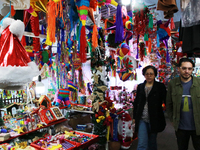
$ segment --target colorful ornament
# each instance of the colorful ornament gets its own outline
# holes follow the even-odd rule
[[[122,43],[121,45],[121,49],[117,49],[117,53],[120,57],[124,57],[127,53],[128,55],[128,53],[130,49],[129,47],[126,43]]]
[[[88,0],[75,0],[78,12],[79,18],[82,24],[80,36],[80,53],[79,51],[81,62],[86,62],[86,42],[87,44],[86,37],[85,28],[87,16],[88,14],[88,9],[90,5],[90,1]]]
[[[122,65],[124,69],[125,68],[131,71],[132,71],[137,68],[137,62],[135,58],[131,56],[128,55],[124,57],[122,61]]]
[[[0,72],[4,72],[0,75],[0,88],[5,89],[16,90],[23,89],[23,86],[29,82],[31,82],[33,77],[34,77],[40,74],[38,68],[35,63],[31,61],[28,54],[25,49],[22,45],[20,41],[22,37],[24,30],[24,23],[19,20],[15,21],[12,19],[9,21],[10,18],[6,18],[3,22],[7,20],[11,23],[9,27],[7,27],[2,31],[1,36],[5,38],[0,38],[0,42],[2,45],[0,52]]]
[[[131,21],[126,21],[125,26],[126,29],[129,30],[133,30],[133,23],[132,25]]]
[[[120,80],[125,81],[129,80],[129,79],[133,73],[129,70],[126,69],[122,69],[118,71],[117,70]]]

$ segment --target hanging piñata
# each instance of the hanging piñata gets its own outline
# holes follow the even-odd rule
[[[86,36],[85,29],[86,21],[88,13],[88,9],[90,5],[90,0],[75,0],[78,12],[79,18],[81,22],[82,26],[81,28],[80,41],[80,56],[81,62],[86,62]]]

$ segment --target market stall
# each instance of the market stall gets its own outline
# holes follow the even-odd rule
[[[186,37],[182,36],[189,31],[188,23],[192,26],[198,26],[198,17],[192,22],[186,18],[190,10],[186,7],[191,3],[179,2],[170,4],[160,1],[156,2],[147,0],[133,1],[126,5],[119,0],[14,0],[0,0],[1,17],[0,30],[0,96],[0,148],[7,149],[49,149],[90,149],[129,149],[132,142],[137,138],[132,121],[133,115],[133,105],[138,84],[144,81],[142,70],[147,65],[154,65],[159,71],[156,79],[167,86],[168,81],[177,76],[177,66],[179,58],[198,55],[198,48],[187,52],[185,43]],[[177,22],[180,18],[180,13],[183,13],[183,20],[180,34],[177,29]],[[195,69],[196,76],[200,76],[198,65]],[[191,58],[196,61],[195,57]]]

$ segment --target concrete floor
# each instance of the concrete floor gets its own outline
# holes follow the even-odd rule
[[[176,138],[173,126],[171,124],[168,118],[166,116],[166,120],[167,124],[166,127],[164,131],[158,134],[157,138],[157,142],[158,150],[178,150],[176,140]],[[136,150],[137,148],[137,144],[138,140],[134,140],[129,150]],[[189,146],[188,150],[194,150],[193,146],[192,145],[192,141],[190,140]]]

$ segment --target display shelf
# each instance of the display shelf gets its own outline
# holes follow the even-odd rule
[[[86,107],[92,107],[92,105],[88,105],[78,104],[71,103],[71,105],[79,106]]]
[[[91,109],[92,105],[89,105],[77,104],[71,103],[71,105],[76,106],[89,107],[90,107]],[[58,107],[61,109],[69,108],[70,109],[68,106],[63,106],[65,107]]]
[[[34,132],[40,129],[46,128],[52,125],[54,125],[68,120],[66,119],[63,119],[56,121],[49,124],[45,126],[38,128],[35,129],[21,134],[10,138],[6,140],[2,141],[0,141],[0,145],[2,143],[16,138],[27,134],[30,133]]]
[[[68,110],[71,111],[78,112],[82,113],[86,113],[93,114],[95,113],[92,111],[84,111],[72,109]]]

